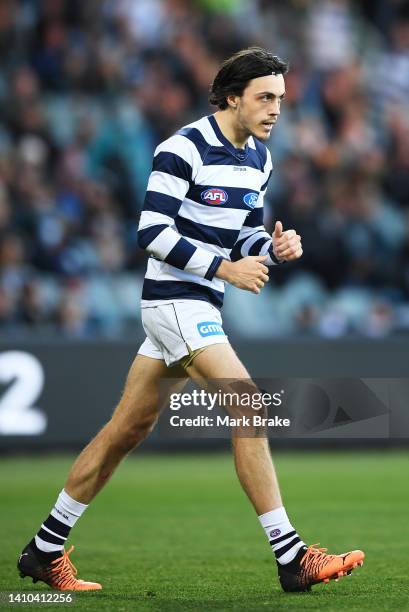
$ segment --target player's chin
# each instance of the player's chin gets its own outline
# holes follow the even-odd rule
[[[267,125],[262,124],[261,126],[257,126],[257,127],[258,128],[254,129],[253,134],[257,139],[262,140],[268,140],[270,137],[272,130],[272,126],[270,127],[265,126]]]

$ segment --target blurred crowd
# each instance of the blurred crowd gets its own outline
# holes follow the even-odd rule
[[[356,333],[378,338],[409,329],[409,6],[404,0],[95,0],[1,0],[0,11],[0,334],[58,334],[73,338],[120,337],[133,332],[140,321],[139,301],[146,259],[136,242],[136,228],[155,146],[180,127],[214,110],[207,103],[208,89],[220,61],[237,50],[257,43],[290,61],[285,104],[270,143],[274,166],[267,202],[266,226],[279,219],[302,235],[305,254],[301,261],[272,270],[270,283],[258,297],[235,290],[227,291],[225,313],[230,332],[251,337],[310,334],[333,338]]]

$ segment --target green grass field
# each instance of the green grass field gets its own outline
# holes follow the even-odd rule
[[[255,515],[236,481],[230,456],[225,454],[199,455],[164,455],[136,454],[128,459],[76,526],[69,541],[77,546],[72,558],[82,578],[101,581],[104,588],[101,592],[77,594],[71,609],[120,611],[127,610],[322,610],[409,610],[409,519],[408,456],[405,452],[381,453],[280,453],[276,459],[286,506],[294,524],[307,543],[319,542],[336,553],[362,547],[367,556],[365,565],[348,578],[315,587],[308,594],[284,594],[279,587],[272,553]],[[62,485],[72,457],[47,456],[30,458],[2,458],[0,464],[0,509],[1,515],[0,590],[47,590],[46,585],[19,579],[15,565],[18,554],[46,516]],[[46,605],[48,610],[66,607]]]

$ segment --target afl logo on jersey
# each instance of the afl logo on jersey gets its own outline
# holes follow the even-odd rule
[[[255,206],[258,199],[259,194],[254,192],[251,192],[244,195],[243,198],[244,203],[250,208],[253,209]]]
[[[223,190],[218,188],[212,188],[206,190],[201,193],[201,199],[208,204],[212,204],[217,205],[226,203],[228,199],[227,193]]]

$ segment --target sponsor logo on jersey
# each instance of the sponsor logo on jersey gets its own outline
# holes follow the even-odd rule
[[[259,194],[254,192],[251,192],[244,195],[243,198],[244,203],[250,208],[253,209],[255,206],[258,199]]]
[[[217,188],[213,188],[205,190],[201,194],[201,199],[207,203],[217,205],[226,203],[228,199],[228,194],[224,190]]]
[[[197,324],[197,328],[199,333],[202,337],[205,337],[213,335],[225,335],[223,330],[222,325],[217,322],[212,322],[206,321]]]
[[[269,534],[271,538],[275,538],[279,536],[281,534],[281,530],[279,529],[275,529],[269,532],[271,533]]]

